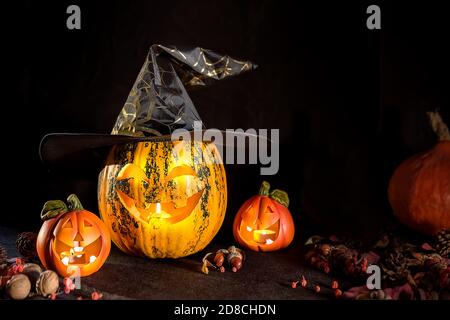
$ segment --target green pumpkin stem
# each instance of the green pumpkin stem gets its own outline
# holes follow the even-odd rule
[[[289,198],[287,192],[277,189],[273,189],[275,190],[271,191],[269,197],[275,200],[279,203],[287,208],[289,207]]]
[[[68,210],[69,210],[67,206],[63,201],[59,200],[50,200],[45,203],[41,211],[41,220],[45,221],[53,218],[57,216],[62,213],[68,212]]]
[[[263,181],[260,187],[259,191],[259,195],[264,196],[269,196],[270,187],[270,183],[266,181]]]
[[[75,194],[71,194],[67,199],[68,204],[68,208],[72,211],[77,210],[84,210],[84,209],[79,199]]]
[[[450,134],[448,126],[445,123],[437,110],[433,112],[427,112],[427,114],[429,118],[429,120],[434,132],[435,132],[439,139],[439,141],[450,141]]]

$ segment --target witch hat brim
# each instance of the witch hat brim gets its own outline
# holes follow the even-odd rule
[[[39,149],[41,161],[48,167],[54,169],[63,168],[73,168],[77,166],[84,168],[91,166],[96,170],[101,168],[110,149],[113,145],[141,142],[158,142],[173,141],[173,135],[168,135],[139,137],[123,135],[102,134],[66,133],[51,133],[42,138]],[[239,132],[215,130],[227,137],[220,142],[216,140],[214,142],[222,151],[226,148],[248,148],[250,141],[255,139],[264,140],[267,144],[271,144],[271,140],[264,136],[245,132]],[[198,135],[193,131],[187,131],[191,141],[213,142],[213,141],[202,139],[204,131],[203,129]],[[242,144],[235,144],[236,138],[241,138]]]
[[[238,60],[203,48],[181,48],[173,46],[152,45],[144,63],[112,130],[111,134],[61,133],[54,133],[44,136],[40,144],[40,156],[43,163],[50,168],[86,165],[95,165],[104,161],[106,152],[112,146],[118,144],[146,141],[166,141],[171,140],[172,134],[176,129],[183,129],[190,133],[193,139],[197,138],[193,133],[197,123],[201,123],[201,119],[185,88],[196,86],[200,86],[254,69],[256,65],[249,61]],[[252,134],[237,131],[234,135],[251,137]]]

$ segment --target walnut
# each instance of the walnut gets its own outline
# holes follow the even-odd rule
[[[34,291],[36,287],[36,283],[42,271],[41,267],[39,265],[32,263],[28,263],[24,265],[23,269],[22,274],[25,274],[29,279],[31,283],[31,287]]]
[[[36,283],[36,292],[41,295],[45,297],[49,296],[57,291],[59,287],[59,278],[57,274],[53,271],[49,270],[45,270],[47,271],[42,272],[39,277]]]
[[[31,283],[29,279],[26,275],[22,274],[17,274],[13,276],[12,276],[10,280],[8,282],[6,286],[6,292],[11,299],[18,300],[23,300],[29,295],[31,287]]]

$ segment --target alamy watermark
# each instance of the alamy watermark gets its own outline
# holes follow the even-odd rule
[[[66,12],[69,15],[66,21],[66,25],[69,30],[71,30],[75,29],[80,30],[81,28],[81,10],[79,6],[77,5],[71,5],[67,7]]]
[[[172,141],[178,141],[182,140],[186,143],[205,142],[209,143],[205,148],[217,149],[222,157],[211,158],[215,163],[226,164],[261,164],[260,175],[275,175],[279,169],[279,129],[248,129],[244,131],[243,129],[227,129],[224,131],[216,129],[203,129],[202,121],[194,121],[194,130],[178,129],[173,132],[171,136]]]

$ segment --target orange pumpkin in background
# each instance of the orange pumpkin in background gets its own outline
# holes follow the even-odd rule
[[[439,137],[439,141],[434,148],[427,152],[416,155],[408,159],[399,166],[394,173],[390,181],[388,192],[389,200],[395,215],[399,221],[412,229],[432,236],[441,230],[450,228],[450,136],[448,128],[444,123],[437,111],[428,113],[432,127]]]
[[[259,195],[255,195],[244,203],[239,210],[234,220],[233,229],[234,238],[240,245],[254,251],[275,251],[286,247],[293,241],[295,230],[293,219],[289,210],[288,211],[289,199],[287,193],[283,191],[276,189],[269,193],[270,185],[268,182],[263,182],[260,189]]]
[[[109,232],[103,223],[95,214],[83,209],[78,199],[75,195],[70,195],[68,199],[69,207],[63,201],[57,200],[47,201],[42,210],[41,217],[44,221],[37,238],[36,248],[41,262],[45,268],[53,270],[63,277],[80,275],[81,276],[87,276],[94,273],[99,270],[106,260],[109,254],[111,245]]]

